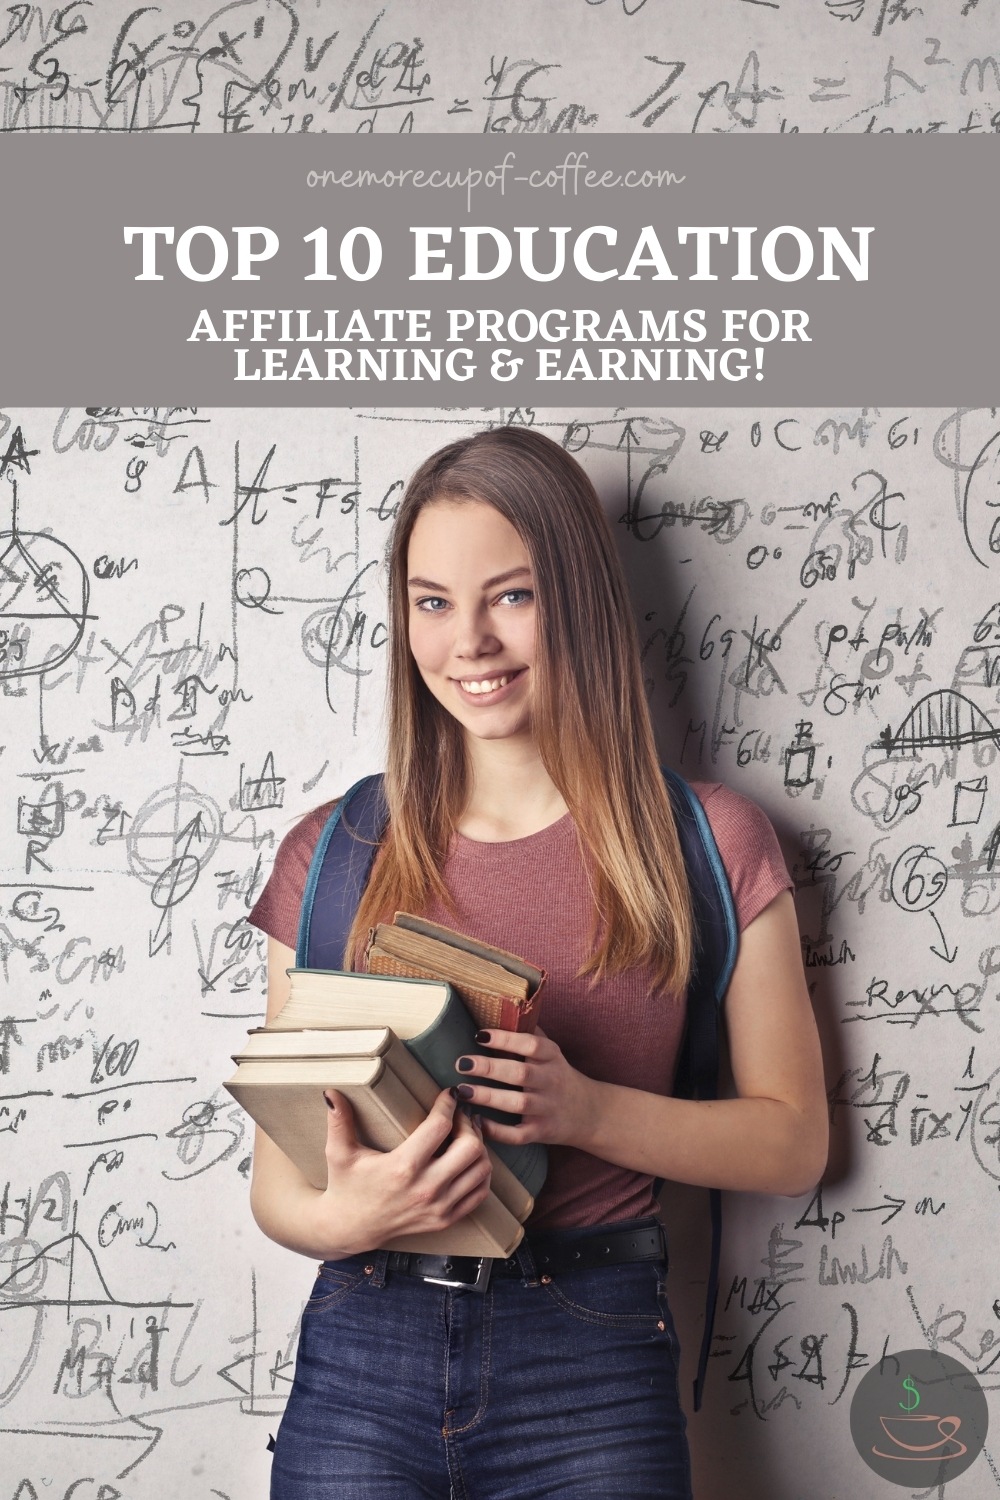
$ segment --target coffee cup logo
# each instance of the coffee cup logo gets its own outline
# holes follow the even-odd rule
[[[920,1416],[880,1416],[880,1422],[893,1451],[876,1448],[872,1450],[880,1457],[896,1460],[943,1461],[960,1457],[968,1451],[966,1445],[955,1436],[962,1424],[961,1418],[954,1415],[941,1417],[929,1414]]]
[[[988,1414],[985,1396],[975,1374],[958,1361],[938,1351],[910,1350],[886,1355],[865,1376],[856,1390],[851,1409],[851,1431],[860,1456],[879,1476],[910,1488],[944,1483],[965,1471],[980,1453],[987,1435]]]

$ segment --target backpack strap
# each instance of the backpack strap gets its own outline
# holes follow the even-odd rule
[[[347,939],[389,818],[382,774],[376,774],[357,781],[333,809],[315,847],[308,871],[300,913],[295,964],[302,968],[343,969]],[[318,921],[313,920],[316,911],[321,915]]]
[[[716,1097],[720,1010],[735,966],[738,947],[738,924],[733,900],[723,862],[702,804],[688,784],[669,768],[662,768],[670,794],[692,896],[697,942],[689,990],[685,1030],[680,1047],[673,1094],[688,1098],[709,1099]]]
[[[705,1100],[717,1097],[721,1008],[736,961],[738,946],[738,923],[726,872],[703,806],[684,778],[664,767],[692,896],[697,940],[692,974],[687,993],[685,1028],[681,1043],[673,1091],[675,1096]],[[709,1188],[711,1243],[703,1334],[694,1386],[694,1411],[700,1410],[711,1346],[718,1290],[722,1219],[720,1190]]]
[[[674,1086],[675,1095],[701,1100],[717,1097],[720,1010],[737,959],[738,931],[735,909],[725,870],[704,809],[685,779],[664,766],[663,771],[672,805],[693,900],[697,940],[692,976],[687,995],[686,1018]],[[298,967],[340,969],[345,965],[347,938],[389,818],[383,776],[379,773],[356,782],[333,809],[323,829],[311,859],[301,906],[296,955]],[[703,1336],[694,1388],[694,1410],[700,1409],[714,1322],[721,1243],[721,1195],[718,1189],[709,1189],[712,1239]]]

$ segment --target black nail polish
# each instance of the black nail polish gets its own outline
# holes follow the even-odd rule
[[[474,1067],[474,1063],[472,1059],[468,1057],[461,1057],[457,1060],[456,1067],[459,1072],[468,1072],[472,1071]]]
[[[474,1089],[468,1084],[457,1085],[457,1097],[460,1099],[469,1099],[473,1097]]]
[[[474,1040],[480,1044],[488,1044],[490,1041],[491,1035],[490,1031],[481,1029],[476,1032]]]
[[[449,1092],[452,1098],[457,1100],[459,1097],[459,1086],[453,1086],[449,1088]]]

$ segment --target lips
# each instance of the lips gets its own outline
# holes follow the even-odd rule
[[[454,680],[464,698],[481,703],[494,702],[524,674],[525,668],[519,668],[506,672]]]

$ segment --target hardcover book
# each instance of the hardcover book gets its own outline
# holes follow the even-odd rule
[[[328,1118],[322,1092],[329,1087],[339,1090],[352,1105],[359,1141],[375,1149],[389,1151],[400,1145],[425,1118],[439,1091],[437,1084],[388,1027],[285,1031],[264,1027],[250,1034],[246,1048],[234,1057],[238,1069],[224,1086],[316,1188],[323,1190],[327,1180],[325,1145]],[[379,1248],[420,1252],[507,1257],[522,1237],[521,1221],[530,1213],[534,1201],[510,1170],[495,1157],[488,1199],[445,1232],[403,1235]]]

